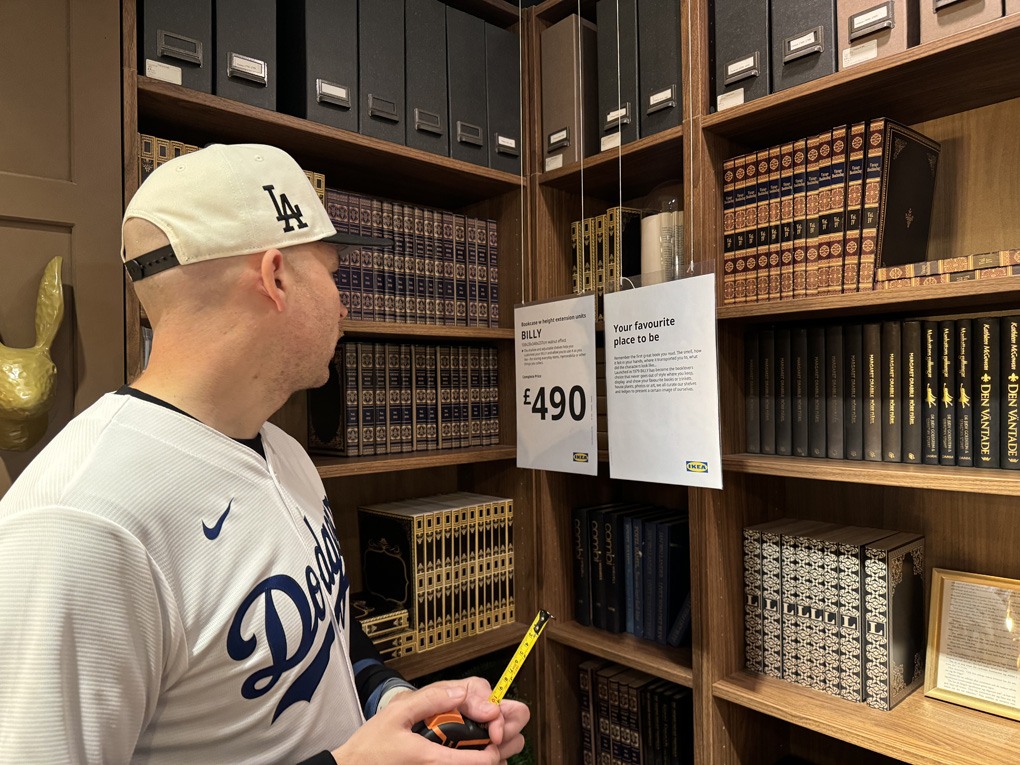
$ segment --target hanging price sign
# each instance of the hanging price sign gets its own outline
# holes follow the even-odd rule
[[[515,328],[518,467],[595,475],[597,471],[595,386],[595,297],[587,295],[519,306],[515,310]]]

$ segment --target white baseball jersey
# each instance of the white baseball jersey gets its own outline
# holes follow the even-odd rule
[[[266,457],[182,413],[131,396],[108,394],[70,423],[31,464],[0,502],[0,762],[285,763],[340,746],[363,722],[349,657],[348,581],[328,501],[314,466],[297,442],[269,423],[261,431]]]

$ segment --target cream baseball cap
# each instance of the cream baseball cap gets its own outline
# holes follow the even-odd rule
[[[122,219],[141,218],[159,227],[171,244],[124,262],[133,282],[174,266],[321,241],[350,246],[392,247],[392,240],[338,233],[307,177],[290,155],[274,146],[256,144],[214,145],[170,160],[151,173],[132,198]],[[122,225],[121,258],[126,259]]]

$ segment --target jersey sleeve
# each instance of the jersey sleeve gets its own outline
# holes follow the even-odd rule
[[[138,540],[116,525],[85,512],[60,506],[20,512],[0,521],[0,696],[0,762],[58,762],[99,763],[130,761],[141,731],[153,714],[160,689],[171,612],[159,572]]]
[[[378,650],[364,632],[357,618],[352,618],[350,629],[350,656],[355,678],[356,687],[365,718],[369,719],[379,711],[381,698],[391,690],[399,688],[415,689],[397,671],[385,665]]]

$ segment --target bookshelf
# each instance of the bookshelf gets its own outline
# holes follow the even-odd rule
[[[724,482],[723,492],[610,481],[602,452],[596,479],[540,473],[536,480],[540,602],[563,619],[549,627],[539,687],[555,711],[538,714],[543,762],[578,762],[577,665],[590,656],[607,658],[693,688],[696,763],[769,764],[788,752],[819,762],[1002,763],[1020,758],[1020,724],[925,698],[920,691],[888,714],[744,671],[742,528],[784,515],[925,533],[928,566],[1020,577],[1014,552],[1020,540],[1015,518],[1016,478],[1008,471],[772,457],[745,453],[743,413],[743,336],[747,328],[775,323],[881,318],[927,318],[1015,313],[1020,279],[1011,278],[743,305],[722,305],[720,283],[718,317]],[[709,1],[683,0],[684,125],[548,173],[542,172],[540,127],[532,126],[531,196],[532,238],[526,281],[535,300],[570,292],[570,222],[637,199],[668,178],[683,177],[687,247],[698,263],[722,273],[721,167],[726,159],[851,121],[887,115],[941,141],[943,150],[929,258],[1015,247],[1020,240],[1020,147],[1007,125],[1020,119],[1020,15],[1014,15],[715,114],[709,86]],[[687,508],[692,522],[693,647],[685,653],[626,636],[614,636],[573,623],[569,514],[571,507],[625,498]],[[531,82],[540,82],[539,33],[571,12],[594,20],[594,3],[545,0],[530,15]]]
[[[345,322],[344,335],[350,339],[438,343],[463,342],[497,347],[499,364],[500,444],[493,446],[351,458],[312,456],[328,493],[353,593],[362,589],[357,506],[462,490],[514,498],[516,612],[520,621],[436,649],[392,660],[393,666],[411,679],[518,644],[537,609],[534,582],[534,508],[530,475],[515,468],[516,442],[513,410],[513,305],[523,300],[521,266],[528,242],[524,232],[528,188],[527,177],[500,172],[176,86],[137,74],[136,0],[122,0],[123,186],[125,204],[138,187],[137,135],[141,132],[200,145],[212,142],[257,142],[274,144],[291,153],[302,167],[324,173],[329,187],[498,221],[500,237],[501,327],[428,326],[366,321]],[[126,377],[130,382],[141,373],[139,326],[146,320],[128,281],[125,285]],[[503,0],[450,0],[449,4],[498,25],[516,30],[519,22],[517,6]],[[271,420],[306,444],[307,415],[304,393],[295,395]],[[537,670],[530,664],[518,681],[532,688]]]

